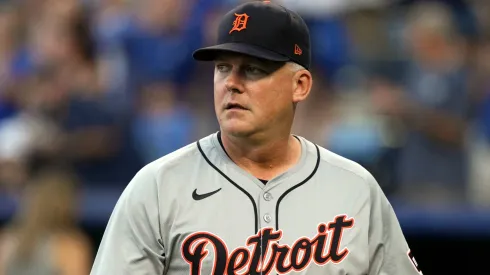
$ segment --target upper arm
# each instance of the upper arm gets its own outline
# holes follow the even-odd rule
[[[57,240],[55,250],[56,248],[55,255],[56,253],[57,264],[60,268],[61,274],[72,275],[87,275],[90,271],[90,267],[92,259],[91,250],[92,248],[89,239],[85,236],[79,233],[75,234],[71,234],[66,236],[61,236]]]
[[[6,267],[8,263],[9,259],[12,255],[14,251],[15,240],[15,236],[12,231],[12,229],[5,229],[2,231],[0,231],[0,275],[4,275],[6,272]]]
[[[368,238],[369,246],[369,258],[370,262],[369,275],[389,275],[393,274],[408,275],[418,275],[422,274],[412,254],[405,238],[398,220],[394,211],[391,205],[379,186],[371,175],[370,177],[371,185],[371,199],[370,222]]]
[[[97,253],[91,273],[91,275],[120,274],[122,275],[127,274],[135,275],[144,274],[162,274],[164,267],[164,249],[162,239],[160,235],[159,216],[159,208],[157,196],[157,191],[155,179],[150,167],[147,166],[139,171],[124,191],[119,199],[109,220]]]
[[[6,258],[8,253],[7,249],[6,240],[6,235],[4,232],[0,232],[0,275],[3,275],[5,272],[4,267],[5,269],[6,263]]]

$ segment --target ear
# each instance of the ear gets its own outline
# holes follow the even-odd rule
[[[293,78],[293,96],[292,94],[293,103],[297,103],[302,101],[306,99],[310,93],[312,86],[313,82],[311,73],[307,70],[300,70],[296,72],[295,71]]]

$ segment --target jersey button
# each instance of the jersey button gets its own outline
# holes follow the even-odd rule
[[[266,192],[263,196],[266,201],[268,201],[272,200],[273,197],[272,196],[270,193]]]
[[[263,218],[264,218],[264,221],[268,223],[271,222],[272,218],[269,214],[265,214]]]

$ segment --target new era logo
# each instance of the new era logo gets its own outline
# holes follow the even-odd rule
[[[295,45],[294,50],[294,54],[297,55],[302,55],[302,51],[300,47],[296,44]]]

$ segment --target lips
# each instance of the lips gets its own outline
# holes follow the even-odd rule
[[[234,110],[232,109],[239,110],[246,110],[248,109],[243,106],[237,103],[228,103],[227,105],[226,103],[225,109],[228,110]]]

